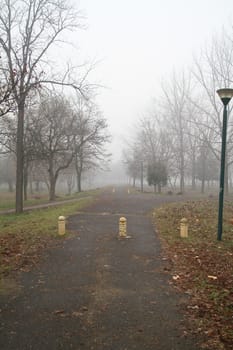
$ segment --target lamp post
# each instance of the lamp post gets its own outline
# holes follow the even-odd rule
[[[217,92],[224,106],[223,115],[222,137],[221,156],[220,178],[219,199],[218,220],[218,229],[217,238],[220,242],[221,241],[222,237],[222,232],[223,210],[224,189],[225,167],[225,162],[226,146],[227,124],[227,106],[233,96],[233,89],[225,88],[217,90]]]

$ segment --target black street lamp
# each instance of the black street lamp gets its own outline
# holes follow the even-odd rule
[[[220,242],[221,241],[222,237],[222,232],[223,210],[224,189],[225,167],[225,162],[226,146],[227,124],[227,106],[233,96],[233,89],[225,88],[217,90],[217,92],[224,106],[223,115],[222,137],[221,156],[220,178],[219,200],[218,222],[218,229],[217,238]]]

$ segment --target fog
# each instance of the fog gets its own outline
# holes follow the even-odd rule
[[[74,7],[78,9],[78,16],[73,7],[70,13],[68,5],[61,8],[57,1],[47,4],[38,1],[36,5],[48,7],[49,17],[42,11],[35,12],[40,17],[35,20],[31,18],[30,2],[19,0],[11,10],[15,13],[7,31],[4,20],[9,17],[7,6],[2,9],[3,15],[0,19],[0,35],[5,38],[11,32],[11,40],[1,42],[1,62],[0,72],[4,87],[1,91],[0,147],[1,157],[0,185],[16,190],[17,213],[22,211],[23,195],[23,185],[25,198],[30,184],[42,182],[49,188],[51,201],[55,198],[56,185],[60,185],[67,181],[68,192],[101,186],[105,184],[126,183],[142,185],[142,181],[159,190],[167,184],[168,190],[177,188],[182,192],[187,184],[194,189],[199,186],[203,193],[206,186],[216,189],[219,179],[219,169],[222,122],[222,103],[215,93],[218,88],[233,86],[233,27],[233,0],[198,0],[192,1],[124,0],[85,0],[73,1]],[[233,130],[232,113],[230,113],[228,130],[227,169],[227,184],[233,189],[233,170],[232,166],[233,152]],[[29,23],[38,23],[42,22],[41,28],[36,24],[31,32],[35,39],[24,39],[31,31],[24,31]],[[22,55],[22,48],[27,44],[27,55]],[[17,16],[18,10],[21,14],[20,21]],[[233,109],[230,103],[229,113]]]
[[[114,160],[120,159],[124,141],[132,131],[132,127],[151,105],[153,99],[161,93],[161,82],[172,74],[172,70],[182,70],[190,65],[194,54],[199,54],[203,46],[210,41],[214,34],[221,31],[224,26],[231,27],[233,15],[233,2],[229,0],[193,0],[189,1],[183,0],[174,1],[170,0],[161,1],[155,0],[140,1],[136,0],[120,0],[116,1],[110,0],[80,0],[80,6],[87,17],[87,29],[80,32],[73,40],[79,48],[82,56],[91,59],[95,59],[99,62],[92,74],[94,80],[106,87],[99,91],[98,102],[108,121],[113,138],[111,149],[114,155]]]

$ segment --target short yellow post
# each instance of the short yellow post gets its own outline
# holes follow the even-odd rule
[[[115,193],[115,188],[113,188],[112,191],[112,193]]]
[[[180,222],[180,237],[185,238],[189,237],[188,236],[188,222],[186,218],[182,218]]]
[[[63,216],[59,216],[58,221],[58,234],[62,236],[63,235],[65,235],[65,222],[66,224],[65,219],[65,217]]]
[[[127,235],[127,219],[125,217],[121,217],[119,220],[119,236],[122,237],[126,237]]]

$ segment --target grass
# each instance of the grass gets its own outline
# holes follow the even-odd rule
[[[231,220],[233,216],[233,204],[229,201],[225,202],[224,220],[222,242],[217,241],[217,219],[218,205],[216,200],[203,200],[199,201],[192,201],[184,203],[175,203],[167,205],[154,211],[154,215],[157,229],[161,238],[164,251],[167,256],[173,276],[173,282],[178,289],[190,295],[190,304],[186,306],[195,331],[207,336],[207,340],[203,346],[213,349],[233,349],[233,262],[233,226]],[[184,217],[188,218],[189,230],[189,237],[185,239],[180,237],[180,220]]]
[[[5,192],[0,192],[0,211],[2,210],[13,209],[15,206],[15,193]],[[28,200],[24,202],[24,207],[27,208],[25,207],[41,204],[45,204],[50,203],[47,193],[40,193],[38,194],[28,195]],[[61,194],[62,195],[58,195],[55,201],[64,201],[70,199],[80,198],[84,196],[87,196],[89,192],[85,191],[86,192],[75,193],[69,196]]]
[[[57,234],[58,228],[58,217],[61,215],[66,217],[75,213],[89,204],[93,199],[96,194],[96,191],[91,191],[86,193],[86,197],[81,198],[74,202],[64,203],[64,204],[46,209],[38,209],[18,215],[14,214],[10,214],[0,215],[0,278],[9,274],[12,270],[16,270],[24,268],[36,262],[42,249],[50,243],[61,239]]]

